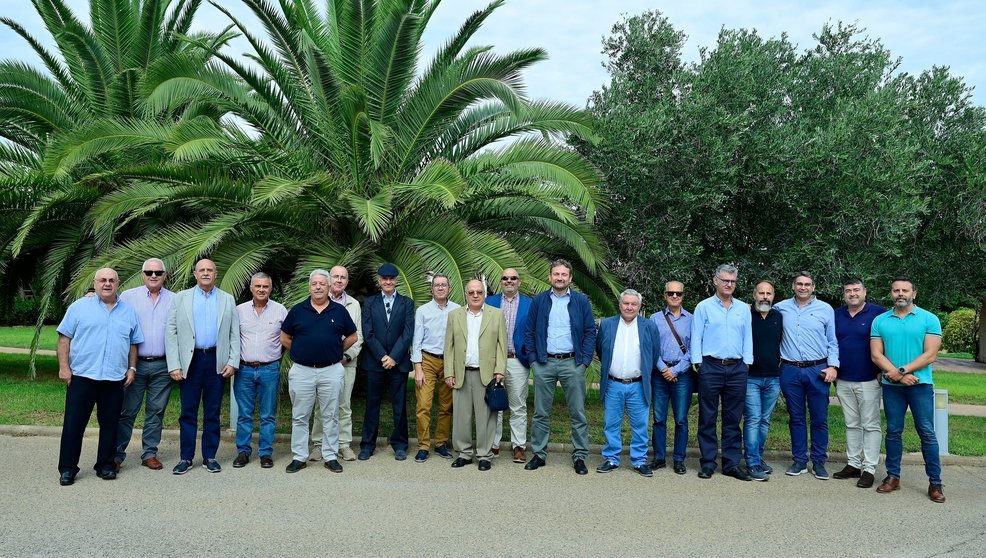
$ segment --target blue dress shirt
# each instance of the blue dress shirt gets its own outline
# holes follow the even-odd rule
[[[218,299],[215,295],[217,291],[215,287],[206,294],[200,287],[196,286],[193,290],[193,302],[192,306],[195,346],[200,349],[217,347],[219,321],[218,314]]]
[[[122,381],[129,366],[129,346],[143,342],[143,335],[138,318],[132,306],[119,298],[112,309],[108,309],[98,296],[80,298],[71,305],[57,328],[58,333],[70,338],[69,363],[73,375],[100,381]]]
[[[567,306],[571,300],[571,294],[568,290],[564,295],[558,296],[552,289],[550,293],[551,307],[548,318],[547,335],[547,353],[552,354],[561,354],[574,352],[574,345],[572,340],[571,321]]]
[[[834,309],[828,304],[813,297],[803,308],[799,306],[794,297],[781,301],[773,307],[783,315],[783,335],[781,343],[781,358],[788,361],[803,362],[826,359],[828,366],[839,367],[839,349],[836,335]]]
[[[165,339],[168,317],[174,294],[166,288],[160,289],[156,303],[152,301],[149,290],[143,285],[120,293],[119,297],[133,307],[139,319],[144,337],[144,341],[138,347],[138,355],[144,357],[159,357],[165,355]]]
[[[704,355],[720,359],[741,359],[749,366],[753,361],[751,313],[749,305],[734,298],[728,310],[718,296],[714,295],[698,303],[693,314],[690,347],[690,356],[692,363],[700,364]]]
[[[650,319],[657,327],[660,335],[661,347],[661,357],[656,364],[658,372],[668,367],[667,362],[678,362],[671,369],[674,376],[688,370],[691,364],[689,346],[691,335],[692,314],[682,308],[679,316],[676,317],[666,308],[651,315]],[[685,352],[682,351],[667,322],[665,315],[669,317],[674,325],[675,329],[685,346]]]

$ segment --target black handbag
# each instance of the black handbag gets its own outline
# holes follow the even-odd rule
[[[509,410],[508,396],[504,385],[502,381],[499,382],[494,380],[489,383],[486,387],[485,400],[489,408],[493,412],[497,412]]]

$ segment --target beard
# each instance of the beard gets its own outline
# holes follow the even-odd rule
[[[757,301],[755,305],[755,309],[759,312],[769,312],[772,307],[772,303],[765,301]]]

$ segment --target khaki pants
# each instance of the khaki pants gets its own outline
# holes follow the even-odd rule
[[[477,458],[481,460],[489,460],[493,457],[491,451],[496,421],[496,413],[491,413],[485,399],[485,387],[481,380],[479,371],[467,371],[464,376],[463,387],[453,390],[454,411],[453,428],[453,448],[459,453],[458,457],[469,460]],[[476,426],[476,443],[473,445],[472,426],[474,417]]]
[[[356,361],[344,366],[344,385],[338,408],[338,421],[339,425],[338,442],[339,447],[348,446],[352,443],[352,422],[351,397],[356,375]],[[323,435],[322,417],[317,404],[314,409],[311,428],[311,444],[315,446],[321,446]]]
[[[429,450],[431,441],[430,432],[431,413],[436,385],[438,389],[439,406],[436,429],[434,440],[436,446],[446,444],[449,440],[452,427],[452,414],[453,402],[452,389],[444,382],[444,360],[422,352],[422,360],[421,364],[424,375],[424,382],[422,386],[415,386],[418,450]]]

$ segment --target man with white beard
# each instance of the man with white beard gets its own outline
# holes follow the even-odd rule
[[[768,432],[772,413],[780,393],[780,345],[783,333],[783,317],[772,305],[775,295],[773,283],[765,280],[757,283],[754,293],[754,301],[752,314],[753,362],[749,370],[745,403],[744,436],[744,450],[748,473],[753,480],[767,481],[773,469],[762,461],[764,446]]]

